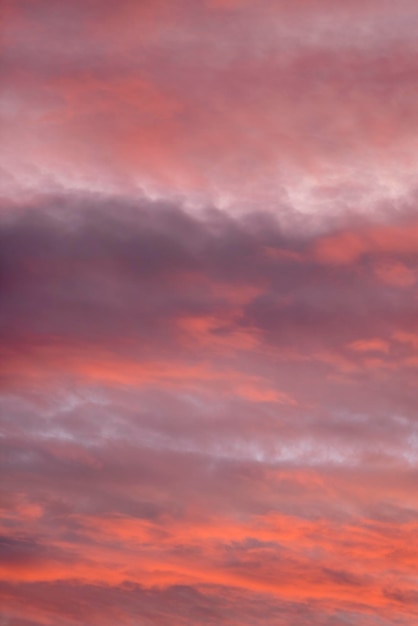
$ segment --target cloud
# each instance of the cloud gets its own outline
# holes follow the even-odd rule
[[[413,286],[383,282],[373,269],[387,250],[378,246],[344,264],[330,265],[317,255],[324,235],[287,234],[276,220],[258,213],[233,218],[213,209],[198,217],[173,204],[78,194],[38,200],[3,215],[0,232],[3,288],[7,297],[2,308],[3,366],[3,427],[8,439],[5,452],[9,505],[3,524],[8,580],[27,593],[44,585],[78,585],[78,593],[94,594],[95,585],[106,585],[118,593],[128,581],[148,595],[153,620],[162,596],[180,585],[190,589],[197,612],[205,586],[267,596],[273,616],[284,601],[286,616],[321,601],[314,620],[343,611],[361,614],[364,625],[371,614],[411,614],[408,579],[415,558],[406,549],[416,528],[410,522],[416,461],[413,377],[410,360],[416,354]],[[397,565],[397,587],[385,573],[390,558]],[[384,225],[385,241],[396,239],[399,225]],[[51,623],[50,609],[40,606],[39,623]],[[356,236],[367,240],[371,226],[366,223]],[[412,390],[399,401],[399,381]],[[215,619],[227,620],[228,608],[222,605]],[[404,525],[397,548],[393,540],[399,524]],[[389,482],[386,468],[397,468],[396,478]],[[108,617],[97,609],[96,620],[105,624]],[[393,263],[405,253],[391,248]]]
[[[416,56],[415,34],[416,12],[413,3],[405,1],[392,8],[386,3],[351,3],[349,8],[323,2],[289,4],[237,3],[227,9],[206,3],[191,7],[187,1],[142,3],[120,2],[117,11],[112,3],[75,2],[64,9],[52,0],[47,2],[8,4],[5,65],[4,170],[17,176],[17,185],[10,179],[6,187],[11,195],[21,194],[23,189],[74,188],[132,194],[138,187],[167,200],[181,196],[196,207],[212,203],[236,210],[260,204],[277,214],[290,207],[319,221],[348,210],[369,214],[378,212],[382,203],[392,207],[414,195],[416,105],[414,87]]]
[[[360,626],[409,626],[416,622],[417,465],[416,370],[418,365],[416,167],[416,7],[410,0],[337,3],[326,0],[279,2],[236,0],[122,2],[20,0],[4,3],[1,119],[4,127],[0,182],[0,373],[1,474],[5,476],[0,519],[0,594],[4,608],[0,622],[11,626],[214,625],[328,626],[342,623]]]

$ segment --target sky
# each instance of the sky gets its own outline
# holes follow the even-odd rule
[[[418,4],[407,0],[2,0],[0,215],[0,391],[1,449],[0,580],[0,626],[415,626],[418,622],[418,427],[417,419],[418,321],[418,39]]]

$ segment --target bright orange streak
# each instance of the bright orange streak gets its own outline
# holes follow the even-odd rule
[[[56,540],[52,545],[68,553],[70,560],[66,562],[44,557],[32,563],[14,564],[0,570],[1,579],[17,582],[29,582],[79,579],[85,582],[117,585],[129,580],[147,587],[177,584],[211,584],[235,587],[250,591],[261,591],[284,599],[304,601],[318,599],[332,607],[343,607],[347,604],[361,604],[363,612],[371,612],[377,609],[402,612],[405,608],[384,590],[396,584],[397,588],[408,590],[409,577],[414,576],[418,563],[418,524],[405,524],[401,527],[364,520],[359,523],[340,526],[324,521],[310,521],[276,514],[253,519],[249,524],[199,520],[182,523],[167,519],[163,527],[151,522],[120,517],[99,519],[78,518],[85,530],[86,542],[78,545]],[[239,558],[229,565],[225,550],[252,539],[263,544],[239,549]],[[199,554],[199,559],[188,556],[189,547]],[[312,559],[312,549],[318,554]],[[90,535],[94,543],[87,542]]]

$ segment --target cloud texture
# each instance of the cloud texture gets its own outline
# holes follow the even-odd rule
[[[418,10],[414,2],[301,0],[296,2],[235,0],[123,2],[3,1],[2,115],[4,147],[1,166],[0,229],[0,393],[2,488],[0,531],[2,622],[8,626],[213,625],[412,626],[418,620],[418,499],[418,429],[417,418],[418,318],[417,109],[416,83]]]

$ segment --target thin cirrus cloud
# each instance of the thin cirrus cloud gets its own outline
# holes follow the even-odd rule
[[[412,2],[259,2],[228,0],[100,3],[21,0],[3,3],[3,144],[0,211],[0,391],[2,486],[0,589],[3,621],[11,626],[146,624],[185,626],[221,624],[409,626],[417,621],[417,476],[416,371],[418,367],[416,165],[416,8]]]

